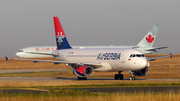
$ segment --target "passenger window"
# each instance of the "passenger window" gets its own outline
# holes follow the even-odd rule
[[[134,57],[145,57],[144,54],[131,54],[130,56],[131,58]]]
[[[141,55],[140,54],[136,54],[136,57],[141,57]]]
[[[143,53],[142,56],[143,57],[145,57]]]

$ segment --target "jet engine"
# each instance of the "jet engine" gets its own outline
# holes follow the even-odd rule
[[[74,75],[75,75],[79,77],[88,77],[92,75],[94,71],[92,67],[90,66],[81,66],[73,70]]]
[[[148,74],[149,73],[149,69],[150,68],[146,67],[144,69],[132,71],[135,76],[144,76]]]

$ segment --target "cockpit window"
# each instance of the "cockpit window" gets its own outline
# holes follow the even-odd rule
[[[23,52],[23,50],[19,50],[18,52]]]
[[[133,57],[135,57],[135,54],[133,54]]]
[[[130,56],[131,58],[134,57],[145,57],[144,54],[131,54]]]

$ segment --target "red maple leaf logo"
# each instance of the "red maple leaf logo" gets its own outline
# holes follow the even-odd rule
[[[147,43],[153,43],[154,37],[153,37],[149,34],[147,38],[146,36],[146,39]]]

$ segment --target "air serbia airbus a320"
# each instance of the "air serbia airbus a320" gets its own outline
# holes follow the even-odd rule
[[[58,59],[58,61],[46,60],[26,59],[18,58],[10,58],[8,59],[33,61],[34,63],[41,62],[50,62],[56,64],[65,63],[65,64],[70,66],[74,69],[73,71],[74,75],[78,76],[78,80],[85,80],[92,75],[94,71],[118,71],[118,74],[115,74],[114,78],[116,79],[114,80],[119,80],[117,79],[123,80],[123,75],[120,73],[123,71],[129,71],[131,75],[129,80],[135,80],[134,74],[136,76],[143,76],[147,75],[149,71],[148,66],[148,60],[152,61],[158,58],[171,57],[172,57],[172,54],[168,56],[157,57],[153,58],[149,58],[147,59],[141,51],[135,49],[129,48],[102,48],[101,49],[95,48],[87,49],[89,48],[79,49],[73,49],[69,44],[59,21],[58,17],[54,17],[54,21],[55,33],[56,38],[57,50],[56,50],[49,54],[45,53],[40,53],[30,52],[28,53],[35,54],[50,55],[57,59]],[[8,60],[7,56],[6,58],[6,62]]]

